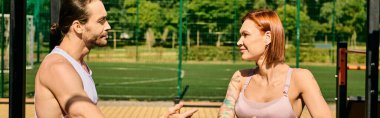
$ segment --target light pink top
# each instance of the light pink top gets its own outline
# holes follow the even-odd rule
[[[251,77],[247,78],[241,91],[238,99],[235,106],[235,112],[237,117],[240,118],[251,118],[255,116],[257,118],[296,118],[288,97],[288,91],[290,84],[292,69],[290,68],[287,76],[283,92],[283,96],[275,100],[268,102],[262,103],[264,102],[255,102],[257,101],[247,99],[244,94],[245,90],[251,79]]]

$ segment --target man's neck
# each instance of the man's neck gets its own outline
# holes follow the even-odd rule
[[[89,53],[90,49],[84,44],[83,40],[79,39],[78,37],[72,36],[68,34],[67,35],[66,34],[62,40],[61,44],[59,45],[59,49],[60,48],[66,52],[73,58],[77,61],[81,63],[83,63],[83,58]]]

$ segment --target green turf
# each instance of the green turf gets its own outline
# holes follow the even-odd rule
[[[172,100],[177,94],[177,64],[169,64],[165,63],[161,64],[124,63],[123,63],[96,63],[88,63],[93,72],[93,77],[96,83],[98,94],[101,99],[127,99],[150,100]],[[220,101],[224,98],[228,83],[233,73],[238,69],[251,68],[255,65],[243,64],[183,64],[184,75],[183,82],[183,86],[188,85],[190,86],[188,91],[184,98],[188,100],[205,100]],[[334,77],[335,73],[335,66],[300,66],[303,68],[309,69],[314,75],[321,89],[323,95],[328,101],[332,101],[335,97],[335,85],[336,81]],[[365,71],[348,71],[348,96],[364,96],[365,90]],[[27,70],[26,74],[27,82],[26,80],[27,96],[33,96],[34,90],[34,77],[37,69]],[[8,80],[6,77],[6,95],[8,95]]]

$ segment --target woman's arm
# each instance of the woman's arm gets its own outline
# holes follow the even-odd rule
[[[183,106],[183,103],[180,103],[174,106],[175,107],[170,107],[167,112],[166,112],[159,118],[190,118],[194,113],[198,111],[198,109],[193,109],[181,114],[177,113],[176,112],[180,110]]]
[[[240,71],[236,71],[233,76],[229,84],[228,89],[226,95],[226,96],[222,105],[219,110],[218,117],[219,118],[233,118],[235,117],[235,113],[234,110],[235,104],[240,92],[242,80],[241,79],[241,75]]]
[[[309,70],[305,69],[298,69],[296,75],[296,83],[299,88],[302,97],[312,117],[317,118],[332,118],[332,113],[328,105],[324,99],[322,95],[319,87],[318,84],[314,78],[312,74]]]

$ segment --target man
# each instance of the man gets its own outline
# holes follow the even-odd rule
[[[62,0],[59,19],[59,24],[52,28],[52,32],[58,35],[62,35],[62,41],[59,46],[55,47],[53,51],[43,60],[35,78],[35,101],[36,117],[48,118],[59,117],[85,117],[92,118],[103,117],[103,116],[100,110],[96,105],[98,99],[96,89],[92,77],[92,72],[83,59],[90,51],[94,46],[106,46],[107,42],[107,31],[111,29],[111,28],[106,18],[107,14],[102,1],[98,0]],[[177,105],[174,107],[169,109],[162,117],[187,117],[192,115],[197,110],[192,110],[182,114],[175,114],[175,111],[180,109],[183,105]]]

